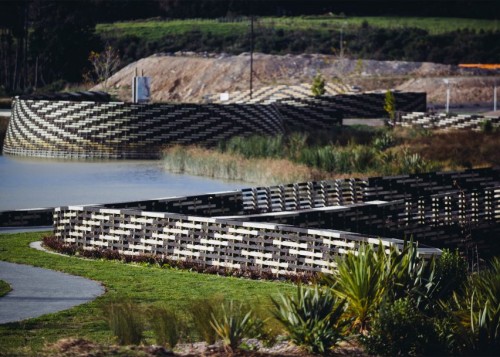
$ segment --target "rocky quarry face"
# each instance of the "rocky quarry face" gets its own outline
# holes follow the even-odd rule
[[[392,89],[404,91],[427,92],[429,106],[443,106],[446,100],[446,84],[444,79],[448,79],[451,86],[451,104],[455,106],[466,106],[485,105],[493,102],[493,88],[496,78],[500,86],[500,73],[484,70],[461,68],[457,66],[420,62],[381,61],[341,58],[334,56],[311,54],[281,56],[255,53],[253,57],[253,88],[283,84],[292,85],[312,82],[312,79],[319,71],[327,82],[342,83],[357,87],[363,91]],[[152,82],[152,97],[154,102],[203,102],[205,95],[248,90],[250,85],[250,53],[245,53],[235,56],[220,54],[174,53],[176,54],[157,54],[132,63],[113,75],[108,81],[108,90],[124,101],[130,101],[132,79],[136,71],[150,77]],[[103,89],[100,84],[92,89]]]

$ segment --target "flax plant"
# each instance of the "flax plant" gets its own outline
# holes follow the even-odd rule
[[[386,257],[383,249],[375,250],[372,245],[366,244],[362,244],[356,254],[351,252],[338,261],[336,273],[332,276],[325,277],[325,282],[331,286],[334,293],[342,299],[346,299],[348,303],[347,308],[347,314],[354,319],[353,326],[359,328],[359,332],[366,333],[370,318],[377,310],[381,303],[387,291],[386,276]]]
[[[253,311],[244,307],[242,303],[238,304],[231,300],[228,304],[222,304],[221,309],[221,314],[217,316],[213,314],[211,316],[210,324],[218,336],[222,339],[224,346],[231,351],[235,351],[240,344],[242,339],[250,334],[253,328],[253,318],[252,320]]]
[[[466,354],[485,355],[493,355],[497,354],[500,347],[500,258],[494,258],[489,268],[474,274],[470,275],[464,287],[463,292],[455,292],[450,303],[441,303],[447,312],[451,312],[454,318],[455,336],[455,347],[461,352]]]
[[[324,354],[326,353],[339,342],[344,339],[344,329],[351,322],[343,318],[345,307],[345,300],[342,301],[333,295],[330,290],[315,285],[312,289],[299,285],[297,288],[297,295],[293,296],[281,296],[280,300],[272,300],[275,306],[274,315],[279,322],[283,325],[290,339],[295,345],[300,346],[315,354],[319,353]]]

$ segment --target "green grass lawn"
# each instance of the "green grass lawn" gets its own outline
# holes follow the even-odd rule
[[[99,260],[87,260],[50,254],[29,248],[29,242],[40,240],[46,233],[38,233],[8,234],[0,235],[0,260],[31,265],[69,273],[102,282],[106,289],[106,293],[94,301],[65,311],[22,322],[0,325],[0,355],[37,355],[44,344],[66,337],[80,337],[103,343],[113,343],[113,338],[102,316],[101,307],[107,303],[119,300],[127,299],[143,307],[155,304],[165,304],[181,310],[194,300],[221,294],[227,298],[247,302],[261,310],[268,310],[271,306],[270,297],[277,297],[279,293],[287,293],[295,290],[292,284],[264,281],[255,281],[236,278],[229,278],[195,273],[187,271],[124,264],[120,262]]]
[[[500,29],[498,21],[481,19],[418,17],[359,17],[339,18],[317,17],[264,17],[258,19],[255,25],[257,29],[261,27],[288,30],[309,30],[315,32],[338,31],[341,27],[348,29],[354,27],[360,27],[365,20],[369,25],[374,27],[394,29],[403,28],[417,28],[426,30],[431,34],[438,34],[463,29],[495,31]],[[249,31],[249,21],[235,22],[221,22],[210,19],[186,19],[184,20],[172,20],[168,21],[152,20],[98,24],[95,29],[99,35],[105,38],[113,37],[117,38],[131,35],[151,41],[158,40],[165,36],[174,35],[180,35],[195,30],[205,34],[210,32],[213,36],[223,36],[231,34],[243,34]]]
[[[5,295],[10,291],[12,290],[9,284],[6,282],[2,280],[0,280],[0,297],[4,296]]]

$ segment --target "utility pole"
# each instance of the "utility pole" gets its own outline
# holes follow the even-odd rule
[[[443,79],[444,83],[447,85],[446,96],[446,113],[449,113],[450,95],[450,84],[449,79]]]
[[[497,84],[496,77],[494,82],[493,103],[493,111],[497,111]]]
[[[343,33],[344,27],[345,27],[347,23],[345,22],[341,25],[340,32],[340,58],[342,59],[344,58],[343,39]]]

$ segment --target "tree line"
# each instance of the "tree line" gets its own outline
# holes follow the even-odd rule
[[[7,93],[20,93],[46,86],[58,81],[81,82],[82,71],[90,65],[88,61],[89,52],[93,49],[101,46],[99,38],[95,34],[95,21],[92,15],[92,7],[82,2],[62,2],[38,0],[34,1],[0,2],[0,63],[2,63],[0,75],[0,91]]]
[[[445,8],[448,15],[490,17],[500,12],[490,11],[493,1],[475,0],[473,6],[466,6],[471,1],[455,0],[435,2],[407,0],[396,1],[376,0],[311,0],[306,3],[296,0],[283,1],[271,0],[240,1],[236,0],[153,0],[139,1],[133,0],[111,1],[106,0],[70,1],[44,0],[9,0],[0,2],[0,95],[31,92],[42,87],[58,90],[62,82],[82,82],[82,75],[90,70],[89,54],[93,51],[102,51],[108,43],[119,49],[123,65],[156,52],[173,52],[181,50],[237,53],[249,51],[249,35],[233,34],[224,38],[194,30],[186,34],[166,37],[159,41],[151,42],[137,37],[113,38],[101,38],[94,32],[97,23],[153,17],[168,18],[225,17],[252,15],[263,16],[340,13],[345,11],[348,15],[386,14],[405,15],[410,8],[415,10],[412,15],[417,16],[433,11],[435,15],[441,15]],[[372,28],[368,25],[346,35],[346,40],[353,55],[359,58],[425,60],[448,63],[455,63],[459,57],[471,62],[485,62],[500,61],[499,39],[500,33],[477,33],[464,31],[438,36],[432,36],[418,29],[392,30]],[[339,48],[337,33],[311,33],[299,29],[289,32],[263,27],[255,35],[255,51],[278,54],[312,52],[331,54],[332,48]],[[462,13],[466,8],[469,14]]]

